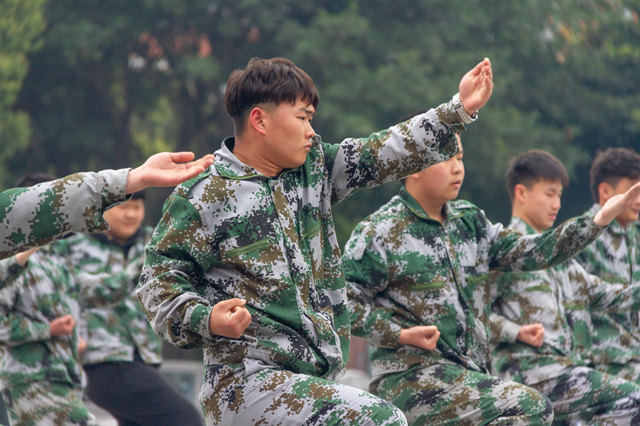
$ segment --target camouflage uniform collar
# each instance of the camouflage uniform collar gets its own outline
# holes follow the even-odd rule
[[[522,219],[516,216],[512,216],[509,226],[512,229],[525,235],[532,235],[539,233],[531,226]]]
[[[235,142],[235,137],[228,137],[223,140],[221,148],[215,152],[215,158],[214,165],[219,174],[223,177],[231,179],[240,180],[256,178],[265,179],[270,179],[270,177],[264,175],[258,171],[240,161],[233,153],[233,149]],[[276,178],[287,172],[296,171],[300,169],[300,166],[293,169],[284,169]]]
[[[402,186],[398,195],[402,203],[415,215],[423,219],[440,223],[440,222],[432,218],[426,213],[422,207],[408,191]],[[446,202],[444,206],[445,214],[445,223],[449,222],[462,214],[460,210],[451,202]]]
[[[608,226],[605,232],[616,235],[626,235],[629,231],[623,227],[614,219]],[[592,218],[601,208],[600,204],[595,203],[587,212]]]

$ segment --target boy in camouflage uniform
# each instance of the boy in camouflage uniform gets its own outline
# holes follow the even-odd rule
[[[595,366],[602,363],[602,354],[590,346],[593,329],[592,311],[632,310],[637,312],[640,307],[640,284],[628,287],[621,284],[608,284],[585,271],[574,258],[546,270],[500,274],[496,286],[492,286],[493,311],[491,322],[492,337],[497,345],[492,362],[495,371],[500,377],[532,386],[547,396],[553,404],[555,423],[573,423],[582,421],[592,424],[637,424],[640,420],[640,385],[596,370]],[[512,218],[509,229],[528,235],[535,235],[552,227],[559,210],[561,195],[569,180],[566,170],[559,160],[544,151],[530,150],[512,159],[507,172],[507,185],[512,204]],[[533,342],[527,339],[527,328],[519,324],[534,324],[544,328],[544,341]],[[622,351],[626,349],[612,345],[606,352]]]
[[[640,197],[630,208],[621,213],[602,235],[597,240],[578,255],[577,259],[588,272],[598,276],[607,282],[629,284],[640,282],[640,242],[636,223],[640,209]],[[594,315],[594,347],[605,353],[610,345],[626,347],[627,351],[611,353],[606,361],[607,372],[640,383],[640,330],[637,313],[619,311]],[[634,184],[640,181],[640,155],[628,148],[610,148],[597,154],[590,169],[590,186],[595,203],[588,211],[588,215],[597,212],[608,199],[624,192]]]
[[[177,188],[164,205],[164,214],[148,247],[138,295],[156,331],[174,345],[204,349],[205,377],[200,399],[207,424],[405,424],[404,416],[396,407],[366,392],[333,381],[343,369],[348,355],[350,320],[339,249],[330,207],[357,189],[397,179],[454,155],[457,150],[453,134],[464,130],[464,124],[488,100],[493,86],[489,59],[482,61],[461,79],[459,97],[408,121],[362,139],[346,139],[337,145],[322,144],[310,125],[319,98],[311,77],[287,59],[252,59],[245,69],[232,73],[224,97],[234,122],[235,138],[224,139],[213,166],[199,177]],[[248,312],[252,316],[234,334],[221,334],[210,317],[213,303],[233,297],[246,299],[246,309],[238,306],[236,313]]]
[[[50,182],[41,183],[31,188],[13,188],[0,193],[0,260],[29,248],[45,244],[70,232],[98,231],[106,229],[106,224],[102,218],[102,214],[110,205],[125,200],[125,195],[138,191],[150,186],[173,186],[198,174],[213,162],[213,158],[209,153],[196,161],[191,161],[194,157],[193,153],[186,152],[174,153],[164,153],[154,154],[142,165],[134,169],[108,170],[95,173],[78,173]]]
[[[497,378],[490,374],[489,318],[491,305],[489,297],[492,270],[516,271],[541,269],[565,260],[593,240],[626,204],[630,195],[609,204],[595,217],[583,216],[564,223],[555,230],[539,235],[525,236],[505,229],[499,224],[491,224],[482,211],[466,200],[455,201],[464,177],[463,159],[461,152],[456,157],[409,176],[399,194],[357,226],[346,245],[343,262],[348,285],[353,334],[369,339],[374,346],[371,356],[373,378],[369,390],[400,407],[411,424],[423,424],[550,423],[553,416],[550,402],[536,390],[518,383]],[[428,325],[435,325],[441,334],[433,351],[428,343],[434,337]],[[640,193],[640,185],[633,192]]]
[[[77,302],[77,284],[69,271],[68,264],[45,247],[38,251],[32,250],[1,261],[3,272],[0,276],[0,388],[8,409],[11,424],[31,425],[50,424],[74,424],[79,425],[94,424],[94,419],[82,402],[83,389],[86,385],[86,379],[79,363],[79,340],[75,325],[81,310]],[[19,182],[21,186],[32,178],[27,176]],[[38,181],[51,180],[47,178]]]
[[[144,203],[144,193],[136,192],[129,200],[110,209],[103,215],[109,226],[109,231],[97,234],[77,234],[70,238],[53,243],[54,250],[69,260],[74,267],[74,273],[79,284],[83,306],[82,314],[87,335],[87,347],[82,356],[82,362],[89,377],[88,394],[92,401],[112,414],[120,424],[187,425],[201,425],[199,411],[161,377],[157,369],[162,361],[162,341],[151,328],[140,307],[134,291],[139,278],[144,256],[144,247],[150,238],[152,228],[140,228],[145,214]]]

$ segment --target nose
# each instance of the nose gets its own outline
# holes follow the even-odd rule
[[[305,137],[308,139],[310,139],[317,135],[316,134],[310,122],[307,122],[307,125],[305,129]]]

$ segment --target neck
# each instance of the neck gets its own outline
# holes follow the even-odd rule
[[[234,147],[232,152],[241,162],[253,168],[262,174],[268,177],[276,177],[283,169],[267,159],[260,149],[260,141],[256,138],[236,137]]]
[[[425,194],[419,191],[416,191],[408,185],[407,190],[412,197],[416,200],[423,210],[427,213],[429,217],[441,223],[445,222],[446,216],[444,209],[444,202],[439,202],[428,196],[428,194]]]
[[[520,209],[518,209],[516,205],[512,209],[512,214],[511,212],[512,217],[515,217],[521,220],[531,227],[538,233],[540,233],[544,231],[545,230],[538,229],[535,225],[531,223],[531,221],[527,219],[525,215],[521,213]]]

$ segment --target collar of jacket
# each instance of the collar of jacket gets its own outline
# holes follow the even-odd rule
[[[401,201],[412,213],[420,218],[439,223],[439,222],[432,218],[425,212],[421,206],[406,189],[404,185],[400,189],[399,196]],[[446,223],[458,217],[462,214],[462,211],[456,208],[451,201],[445,203],[444,207],[445,213],[445,223]]]
[[[512,215],[509,227],[510,228],[524,235],[529,235],[538,234],[538,232],[531,226],[519,217],[513,216]]]
[[[215,152],[215,157],[214,166],[219,174],[223,177],[231,179],[240,180],[256,178],[263,179],[271,179],[253,168],[241,162],[233,153],[233,149],[235,142],[235,137],[228,137],[223,140],[221,148]],[[285,173],[294,172],[299,170],[301,166],[295,168],[283,170],[275,179]]]

